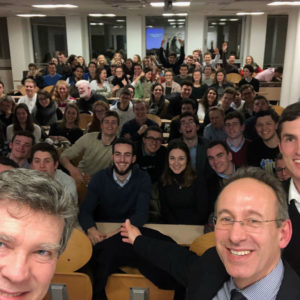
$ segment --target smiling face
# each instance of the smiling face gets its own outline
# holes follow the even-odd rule
[[[26,136],[16,135],[13,141],[13,142],[10,143],[11,153],[12,158],[14,158],[18,160],[20,160],[28,158],[30,153],[33,142],[31,138]]]
[[[193,76],[193,80],[197,82],[201,80],[201,72],[199,71],[194,71]]]
[[[223,81],[225,76],[224,75],[222,72],[218,72],[216,76],[216,79],[218,83],[224,82]]]
[[[126,175],[130,170],[136,159],[136,155],[133,155],[133,150],[131,145],[129,144],[116,144],[114,147],[114,152],[112,156],[113,163],[115,171],[120,175]]]
[[[74,124],[78,116],[76,109],[72,107],[67,107],[64,114],[65,114],[66,123],[73,124]]]
[[[277,127],[277,123],[275,123],[271,117],[272,116],[267,115],[267,116],[260,117],[256,120],[256,124],[255,126],[257,133],[261,138],[264,141],[268,141],[272,139],[276,134]]]
[[[183,172],[186,168],[187,164],[187,159],[186,155],[184,151],[180,149],[172,149],[169,154],[169,155],[168,159],[169,167],[172,171],[175,174],[179,174]]]
[[[146,104],[142,102],[143,103],[137,103],[135,102],[133,107],[133,111],[135,115],[136,120],[144,121],[147,117],[147,114],[148,110]]]
[[[220,111],[216,110],[213,110],[209,112],[209,116],[210,122],[213,127],[217,129],[222,129],[224,125],[224,117]]]
[[[34,95],[35,86],[33,82],[27,82],[25,83],[25,87],[26,95],[30,98],[32,98]]]
[[[74,72],[74,76],[75,76],[77,80],[79,80],[83,78],[83,73],[84,73],[82,69],[83,68],[76,68]]]
[[[40,107],[46,108],[48,107],[50,103],[50,99],[42,95],[41,94],[38,98],[39,104],[42,106]]]
[[[16,117],[20,125],[21,124],[26,124],[28,115],[25,109],[21,108],[17,108],[15,112],[16,113]]]
[[[225,111],[229,109],[232,102],[234,98],[234,94],[224,93],[221,100],[223,110]]]
[[[199,128],[199,125],[195,123],[195,121],[193,117],[191,116],[187,116],[180,119],[180,132],[182,135],[184,139],[193,139],[197,136],[197,132]]]
[[[106,69],[102,69],[102,70],[99,75],[100,81],[102,82],[106,80],[107,78],[107,73]]]
[[[0,213],[0,254],[0,299],[33,300],[39,300],[43,299],[48,290],[51,279],[55,271],[58,255],[59,245],[62,234],[64,223],[61,218],[38,211],[34,211],[28,207],[17,203],[11,200],[1,200]]]
[[[102,121],[101,126],[101,130],[103,135],[111,136],[115,136],[117,132],[119,127],[118,120],[116,117],[112,116],[106,116]]]
[[[163,139],[162,140],[162,135],[160,132],[152,130],[150,130],[146,133],[148,134],[144,137],[143,138],[144,149],[146,153],[146,154],[150,155],[155,153],[160,149]]]
[[[300,134],[299,130],[300,126],[300,118],[298,118],[293,121],[287,121],[282,124],[282,128],[280,138],[280,142],[279,146],[286,166],[291,173],[294,181],[298,184],[300,181]]]
[[[232,158],[232,156],[231,152],[227,152],[224,147],[220,144],[219,144],[207,149],[207,155],[209,163],[213,170],[218,174],[231,175],[233,171]]]
[[[232,118],[234,119],[229,119],[225,121],[224,128],[225,126],[225,131],[227,135],[230,139],[235,139],[240,138],[243,134],[244,129],[244,125],[241,125],[239,119],[237,118]]]
[[[60,94],[61,99],[63,99],[67,98],[68,94],[68,87],[65,85],[63,84],[59,84],[61,85],[58,85],[57,89],[59,96]]]
[[[189,98],[192,92],[192,86],[184,85],[181,88],[181,96],[184,100],[185,99]]]
[[[211,106],[213,105],[217,97],[217,92],[216,94],[215,90],[209,90],[208,94],[207,95],[208,105]]]
[[[155,99],[160,99],[162,97],[163,93],[163,89],[161,85],[157,85],[153,90],[153,95]]]
[[[232,276],[236,285],[241,289],[261,279],[271,272],[278,262],[281,254],[281,248],[285,248],[290,239],[291,233],[291,229],[290,220],[282,222],[282,226],[278,228],[275,222],[268,222],[262,223],[258,229],[254,230],[247,229],[240,223],[222,226],[217,223],[215,227],[215,234],[217,251],[226,269],[227,273]],[[222,218],[229,218],[235,220],[253,219],[258,220],[273,220],[277,218],[277,199],[275,193],[270,187],[263,183],[251,178],[245,178],[234,181],[225,188],[219,196],[216,209],[216,215],[219,221]]]

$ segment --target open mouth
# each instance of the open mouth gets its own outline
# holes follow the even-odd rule
[[[251,251],[249,250],[238,251],[234,250],[230,250],[231,254],[238,256],[243,256],[251,253]]]

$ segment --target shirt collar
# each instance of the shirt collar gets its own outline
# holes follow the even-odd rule
[[[115,170],[113,168],[113,178],[116,183],[121,187],[124,187],[129,181],[132,175],[132,170],[130,170],[126,179],[122,182],[117,178]]]
[[[232,277],[230,279],[228,283],[228,288],[230,292],[235,289],[241,292],[248,300],[263,299],[275,299],[281,285],[284,273],[284,266],[282,260],[280,259],[275,268],[266,276],[253,284],[242,290],[238,289],[235,284]]]
[[[293,200],[294,199],[299,205],[300,203],[300,195],[297,190],[294,183],[293,179],[291,178],[290,182],[288,198],[288,202],[290,205],[291,200]]]

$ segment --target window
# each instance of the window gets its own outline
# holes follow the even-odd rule
[[[123,57],[127,50],[126,43],[126,17],[88,17],[89,38],[90,50],[90,58],[97,58],[98,54],[103,54],[107,57],[111,59],[115,52],[121,52],[123,55]]]
[[[268,15],[265,49],[264,62],[264,69],[271,66],[273,67],[282,66],[284,62],[285,48],[286,38],[287,34],[288,16],[286,15]]]
[[[185,29],[186,17],[182,16],[172,16],[168,17],[154,16],[146,16],[146,55],[157,54],[158,49],[160,48],[161,41],[165,36],[166,40],[165,48],[166,46],[169,50],[171,52],[179,54],[180,46],[177,40],[178,36],[184,40],[185,40]]]
[[[65,17],[44,17],[42,18],[31,18],[32,36],[33,41],[34,59],[36,63],[48,63],[52,57],[56,56],[56,51],[64,51],[67,55],[67,47],[66,32]]]
[[[207,17],[207,30],[206,47],[207,51],[213,52],[213,49],[216,48],[222,49],[222,43],[227,40],[228,44],[228,51],[227,49],[228,54],[232,53],[236,55],[237,63],[241,56],[242,51],[241,47],[242,31],[243,17],[223,16],[219,17]]]

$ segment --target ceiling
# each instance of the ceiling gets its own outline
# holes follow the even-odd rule
[[[150,2],[158,2],[164,0],[77,0],[0,0],[0,16],[14,16],[17,14],[41,13],[51,16],[80,15],[84,16],[90,13],[113,13],[119,16],[141,15],[150,16],[160,15],[164,12],[164,8],[153,8],[150,6]],[[262,11],[271,14],[287,14],[291,8],[284,6],[285,7],[267,6],[267,4],[273,1],[259,0],[260,1],[252,0],[191,0],[191,5],[187,8],[174,8],[173,6],[172,12],[186,12],[190,14],[213,15],[234,15],[238,12],[253,12]],[[49,9],[33,8],[32,4],[70,4],[77,5],[80,7],[69,9],[63,8]]]

